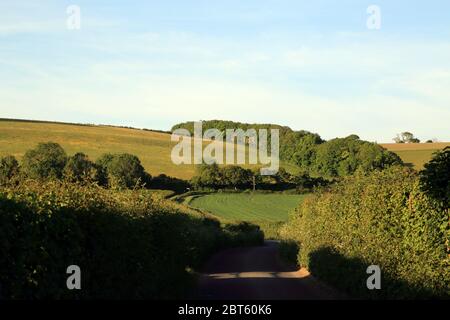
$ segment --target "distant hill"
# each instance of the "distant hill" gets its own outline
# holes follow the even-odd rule
[[[396,143],[382,144],[380,145],[389,150],[398,154],[405,164],[413,167],[418,170],[422,169],[424,164],[428,162],[431,158],[433,153],[439,150],[443,150],[446,146],[450,146],[450,142],[441,142],[439,143]]]
[[[170,133],[162,131],[105,125],[82,124],[45,121],[0,119],[0,156],[11,154],[20,159],[28,149],[34,148],[40,142],[54,141],[61,144],[70,155],[80,151],[89,155],[94,160],[103,153],[121,153],[125,152],[137,155],[141,160],[146,170],[153,175],[164,173],[171,176],[183,179],[190,179],[195,173],[195,165],[186,165],[176,166],[171,162],[170,153],[174,144],[170,140]],[[431,154],[437,150],[442,149],[450,143],[437,143],[433,144],[383,144],[382,146],[398,154],[406,164],[410,163],[419,169],[431,158]],[[298,141],[307,141],[314,145],[324,145],[323,140],[316,134],[305,131],[294,131],[288,127],[276,125],[259,125],[261,127],[268,127],[279,128],[282,135],[283,145],[280,151],[286,160],[289,155],[300,159],[300,155],[307,154],[301,148],[303,144],[297,145]],[[292,174],[303,170],[292,161],[285,160],[280,164]],[[224,122],[223,124],[233,128],[233,122]],[[346,138],[358,140],[356,136],[351,136]],[[183,127],[184,123],[173,127]],[[293,153],[293,150],[299,150],[298,154]],[[208,125],[218,124],[212,122]]]
[[[176,144],[171,141],[170,133],[154,130],[102,125],[80,124],[43,121],[0,119],[0,156],[13,155],[20,160],[27,150],[35,147],[38,143],[51,141],[59,143],[69,155],[78,152],[84,152],[93,160],[105,153],[130,153],[138,156],[146,170],[152,175],[164,174],[183,179],[190,179],[195,173],[195,165],[174,165],[170,158],[172,147]],[[281,164],[290,172],[298,172],[298,168],[290,164]]]

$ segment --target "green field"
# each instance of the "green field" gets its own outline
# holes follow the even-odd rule
[[[307,195],[270,194],[229,193],[216,193],[198,197],[192,199],[189,204],[193,207],[205,210],[223,219],[234,221],[240,221],[257,222],[261,221],[274,222],[287,221],[289,212],[298,206]]]

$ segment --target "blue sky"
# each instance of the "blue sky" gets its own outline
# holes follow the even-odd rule
[[[411,1],[290,1],[238,0],[216,1],[111,1],[8,1],[0,0],[0,117],[125,125],[158,129],[168,129],[177,122],[191,120],[223,119],[247,122],[271,122],[316,132],[328,139],[355,133],[365,140],[388,142],[400,131],[411,131],[423,140],[435,138],[450,142],[450,1]],[[81,10],[81,30],[68,30],[66,7],[77,4]],[[369,5],[377,5],[381,10],[381,30],[371,30],[366,27]]]

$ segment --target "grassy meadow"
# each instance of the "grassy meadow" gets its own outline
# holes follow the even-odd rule
[[[307,195],[295,195],[272,193],[274,194],[230,193],[215,193],[207,195],[195,197],[189,202],[191,206],[208,211],[217,216],[223,219],[233,221],[239,221],[258,222],[262,221],[271,222],[282,222],[287,221],[289,212],[298,206]]]

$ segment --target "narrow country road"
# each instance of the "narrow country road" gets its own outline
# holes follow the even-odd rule
[[[306,299],[311,300],[322,299],[340,299],[344,297],[312,277],[305,269],[298,270],[288,267],[280,261],[278,253],[278,243],[274,241],[266,241],[264,246],[230,249],[221,252],[213,256],[208,262],[199,278],[198,286],[194,294],[197,299],[221,300],[228,299],[238,300],[247,299],[251,300],[266,299],[289,300]]]

